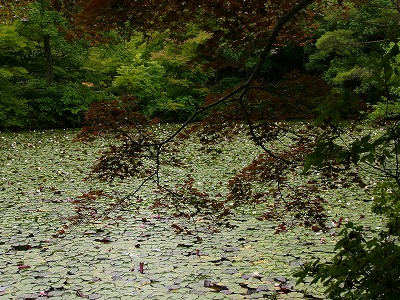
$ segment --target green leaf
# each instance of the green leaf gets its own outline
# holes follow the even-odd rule
[[[311,154],[306,158],[305,164],[304,164],[302,173],[304,174],[305,173],[313,166],[321,167],[324,159],[323,155],[320,153],[315,152]]]
[[[383,70],[384,74],[384,78],[385,82],[389,82],[393,74],[393,70],[392,66],[388,65],[385,65],[384,69]]]

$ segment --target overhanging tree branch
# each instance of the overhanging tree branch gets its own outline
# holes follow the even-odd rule
[[[286,24],[290,22],[296,15],[316,0],[302,0],[280,18],[273,30],[259,58],[256,66],[251,74],[245,83],[241,85],[225,96],[214,102],[206,106],[204,106],[199,109],[188,119],[169,137],[157,143],[146,144],[142,144],[142,146],[146,147],[158,145],[162,146],[170,142],[183,130],[199,115],[212,108],[221,104],[240,93],[239,99],[243,97],[251,88],[252,82],[256,79],[260,72],[262,67],[279,35],[279,34]],[[253,133],[252,134],[255,139],[257,144],[265,150],[267,150]],[[269,150],[267,153],[272,154]]]
[[[158,187],[161,187],[160,177],[161,163],[161,156],[166,145],[171,142],[200,115],[221,104],[226,103],[232,99],[239,102],[243,110],[251,134],[254,140],[269,156],[286,164],[287,165],[292,164],[288,160],[279,156],[267,149],[263,143],[257,136],[249,114],[243,102],[248,93],[253,87],[253,83],[257,78],[281,31],[295,16],[310,4],[319,0],[301,0],[279,18],[267,40],[254,70],[244,83],[240,85],[233,90],[212,103],[201,107],[196,111],[180,126],[169,135],[158,139],[154,138],[153,134],[142,132],[137,128],[139,135],[136,139],[128,139],[128,143],[124,144],[122,148],[115,147],[114,151],[107,153],[103,153],[103,157],[99,161],[97,169],[92,172],[102,174],[105,176],[99,176],[100,179],[110,179],[124,172],[123,177],[132,176],[138,176],[138,172],[144,175],[138,188],[128,195],[113,205],[109,212],[114,211],[127,200],[135,196],[141,187],[146,183],[153,180]],[[143,158],[152,160],[152,171],[147,168],[144,172],[139,172],[138,166],[142,166],[142,160]],[[116,165],[116,158],[124,162]],[[122,171],[117,168],[121,165]],[[123,123],[119,124],[122,126],[127,123]],[[117,129],[122,128],[117,125]],[[118,114],[122,113],[118,110]],[[130,151],[130,146],[133,151]]]

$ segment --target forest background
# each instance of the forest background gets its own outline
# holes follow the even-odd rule
[[[50,1],[4,1],[1,6],[2,20],[0,36],[1,48],[1,104],[0,127],[3,131],[48,128],[80,127],[91,103],[101,100],[134,95],[138,99],[142,113],[150,117],[158,117],[167,122],[180,122],[186,119],[198,108],[204,104],[207,95],[220,93],[239,84],[253,71],[263,47],[257,33],[246,38],[240,46],[221,41],[216,49],[211,33],[203,30],[194,22],[178,32],[170,32],[162,28],[158,30],[134,31],[128,21],[117,28],[86,32],[74,19],[86,17],[71,9],[74,2]],[[296,27],[291,37],[285,36],[278,41],[263,65],[259,80],[263,85],[278,90],[277,85],[286,85],[283,89],[311,89],[316,79],[321,81],[320,94],[307,93],[301,97],[326,96],[330,90],[355,94],[362,97],[377,110],[384,96],[383,87],[371,83],[370,76],[379,65],[381,59],[393,46],[397,38],[397,9],[393,1],[351,1],[339,4],[333,0],[316,4],[308,13],[312,15],[312,21],[305,27]],[[396,64],[386,70],[386,80],[393,88],[386,88],[391,95],[395,94]],[[237,39],[246,33],[231,32]],[[394,115],[398,109],[396,105],[390,105]]]
[[[155,147],[156,173],[142,169],[141,176],[158,175],[159,153],[165,142],[154,142],[146,131],[138,131],[143,139],[140,144],[121,129],[144,124],[189,122],[186,134],[213,137],[223,135],[237,123],[248,123],[251,138],[265,150],[266,155],[257,159],[229,182],[231,190],[227,200],[236,204],[244,199],[256,203],[268,198],[268,193],[254,194],[243,184],[271,180],[282,184],[283,173],[295,170],[294,165],[304,165],[304,173],[315,167],[323,171],[325,178],[335,179],[334,173],[347,173],[349,165],[366,165],[380,174],[382,179],[375,189],[374,212],[385,217],[388,227],[377,237],[366,240],[357,224],[347,224],[337,248],[335,264],[317,263],[305,267],[299,278],[309,275],[327,283],[330,297],[362,297],[373,299],[394,297],[399,294],[398,284],[400,267],[398,257],[400,174],[398,155],[400,103],[399,2],[390,0],[350,1],[268,1],[217,1],[212,9],[207,5],[194,7],[189,3],[172,1],[167,5],[151,2],[133,7],[124,1],[119,8],[111,1],[90,1],[84,6],[81,1],[1,1],[0,48],[0,129],[4,131],[81,127],[86,124],[83,138],[105,132],[114,134],[126,144],[106,153],[94,169],[101,179],[132,176],[143,166],[136,163],[143,153],[142,149]],[[275,203],[274,213],[300,210],[299,225],[322,228],[325,222],[319,201],[307,201],[307,195],[298,191],[288,196],[292,201]],[[275,154],[265,145],[287,134],[295,136],[290,150]],[[375,128],[380,133],[377,137],[361,132],[349,142],[344,136],[361,125]],[[228,99],[251,77],[251,89],[245,88],[247,95]],[[275,41],[270,39],[276,25],[289,14],[288,25],[281,27]],[[292,121],[310,123],[306,130],[293,130]],[[207,198],[187,182],[184,187],[201,199]],[[359,183],[366,179],[350,173],[349,180]],[[217,212],[226,213],[220,203],[211,202]],[[209,13],[209,18],[203,18],[206,14],[193,17],[193,11]],[[290,11],[296,4],[303,7],[291,15]],[[273,45],[266,54],[264,47],[270,40]],[[275,214],[267,214],[265,219],[273,219]],[[287,224],[279,224],[283,232]],[[125,121],[135,117],[137,122]]]

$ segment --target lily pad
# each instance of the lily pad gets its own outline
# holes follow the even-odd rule
[[[298,264],[315,256],[330,258],[334,245],[334,236],[307,232],[303,229],[294,229],[282,235],[275,235],[274,224],[256,219],[254,213],[259,208],[249,207],[231,217],[232,228],[216,233],[209,233],[202,219],[194,223],[198,228],[203,226],[204,231],[198,233],[202,240],[192,236],[177,236],[170,226],[177,220],[170,217],[164,208],[159,211],[159,216],[148,208],[148,204],[155,195],[149,184],[143,187],[141,194],[143,201],[138,212],[133,205],[111,213],[109,220],[94,220],[92,225],[80,225],[64,228],[65,232],[57,237],[52,237],[73,214],[73,201],[83,193],[96,189],[106,191],[116,196],[129,193],[141,183],[134,180],[106,183],[83,180],[88,169],[103,146],[101,141],[90,146],[73,144],[74,131],[52,131],[13,133],[0,133],[0,137],[5,146],[0,148],[0,178],[7,178],[0,182],[0,207],[2,214],[0,221],[0,253],[1,257],[0,298],[17,299],[54,288],[51,299],[81,299],[75,292],[80,291],[85,297],[101,295],[101,299],[143,299],[147,296],[152,299],[228,299],[250,297],[255,299],[259,296],[275,293],[274,282],[281,293],[286,289],[297,298],[299,293],[293,291],[296,287],[282,285],[292,281],[291,274]],[[259,151],[253,144],[240,140],[220,146],[225,150],[220,155],[221,160],[191,153],[198,145],[194,142],[183,147],[183,155],[192,161],[192,166],[202,166],[192,172],[211,194],[225,193],[223,186],[217,182],[226,179],[249,162],[245,162]],[[365,213],[370,203],[357,203],[357,196],[344,193],[340,198],[347,202],[352,197],[351,206],[329,203],[330,214],[359,219],[361,214],[366,216],[360,220],[372,228],[382,224],[373,224],[374,220]],[[185,177],[184,170],[171,168],[162,171],[170,175],[171,182]],[[98,199],[99,210],[104,209],[111,199]],[[317,286],[307,288],[312,294],[321,296],[321,289]],[[139,262],[145,262],[144,275],[138,271]],[[205,288],[205,279],[211,280],[215,283]],[[18,265],[32,266],[18,272]],[[334,199],[329,190],[325,190],[326,197]],[[222,169],[229,169],[227,174],[221,174]],[[281,277],[288,281],[274,280]],[[327,242],[321,245],[321,237]],[[27,147],[28,142],[36,147]]]

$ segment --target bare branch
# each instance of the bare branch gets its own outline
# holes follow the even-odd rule
[[[147,147],[157,145],[164,145],[170,142],[183,130],[199,115],[204,112],[218,105],[223,103],[236,95],[241,92],[240,98],[244,96],[251,88],[253,82],[259,74],[263,65],[271,50],[280,32],[286,24],[290,22],[295,16],[298,13],[304,9],[316,0],[302,0],[290,10],[282,16],[276,25],[269,38],[260,56],[257,64],[252,73],[244,84],[241,85],[225,96],[214,102],[210,104],[199,109],[176,130],[171,136],[164,140],[157,143],[149,144],[142,144],[143,147]],[[266,149],[261,143],[257,142],[265,151],[271,155],[272,153]]]

